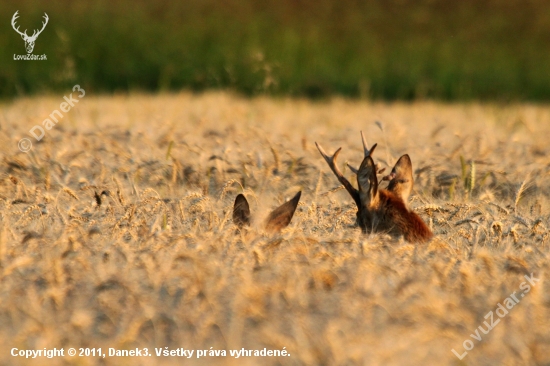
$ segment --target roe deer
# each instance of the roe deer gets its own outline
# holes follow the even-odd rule
[[[364,136],[361,131],[364,154],[364,158],[359,169],[350,168],[357,174],[358,190],[343,176],[336,163],[336,159],[342,148],[339,148],[332,156],[328,156],[320,145],[316,143],[317,148],[335,175],[354,200],[358,209],[357,214],[357,223],[364,232],[385,232],[395,237],[403,236],[408,242],[425,242],[432,238],[432,232],[418,215],[407,208],[406,202],[413,186],[411,161],[408,155],[403,155],[392,169],[392,173],[384,179],[390,181],[388,189],[379,189],[378,185],[377,172],[381,172],[375,164],[371,156],[377,145],[373,145],[369,150]]]
[[[301,196],[301,191],[299,191],[292,199],[286,202],[271,212],[265,221],[265,230],[272,233],[277,232],[288,226],[295,212]],[[243,194],[239,194],[235,200],[233,211],[233,223],[240,228],[250,225],[251,218],[249,205],[248,202]]]

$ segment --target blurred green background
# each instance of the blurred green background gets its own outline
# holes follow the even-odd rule
[[[26,1],[4,0],[0,4],[2,19],[0,26],[0,97],[7,98],[46,92],[65,92],[77,82],[90,93],[129,91],[203,90],[211,88],[232,89],[247,95],[263,94],[323,97],[335,94],[376,99],[509,100],[546,101],[550,99],[550,0],[367,0],[239,0],[129,1]],[[11,28],[11,18],[17,9],[21,13],[17,23],[24,29],[40,28],[44,11],[49,15],[49,23],[36,42],[34,54],[47,54],[48,61],[13,61],[13,54],[26,54],[22,38]]]

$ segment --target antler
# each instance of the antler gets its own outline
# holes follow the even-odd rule
[[[372,155],[374,151],[377,146],[377,142],[369,149],[367,144],[366,139],[362,131],[360,131],[363,146],[364,154],[364,158]],[[379,163],[375,163],[375,168],[378,174],[380,174],[385,171],[385,168],[380,169]],[[347,165],[353,173],[357,174],[358,170],[352,166],[348,163]]]
[[[16,27],[16,21],[19,16],[17,10],[13,15],[11,23],[14,30],[26,39],[33,40],[37,38],[39,34],[43,31],[48,23],[49,19],[48,15],[45,12],[43,17],[45,20],[42,24],[42,29],[38,30],[34,30],[32,36],[29,37],[26,33],[27,29],[23,32],[19,31],[19,26]]]
[[[24,33],[20,31],[19,32],[19,27],[18,25],[16,29],[16,20],[19,16],[18,15],[18,9],[14,14],[11,21],[12,26],[14,30],[22,36],[24,36],[28,37],[27,33],[26,35],[26,29]]]
[[[339,181],[345,188],[352,197],[359,208],[360,204],[360,198],[358,190],[354,187],[351,184],[343,175],[336,164],[336,159],[342,148],[337,149],[335,153],[330,157],[316,141],[315,143],[319,151]]]
[[[44,15],[45,22],[42,22],[42,29],[38,31],[36,30],[34,30],[33,35],[29,38],[37,38],[40,33],[44,30],[48,22],[49,18],[47,14],[45,12]]]
[[[360,131],[361,136],[364,150],[364,157],[371,156],[377,146],[377,143],[374,144],[370,150],[369,149],[367,144],[366,139],[362,131]]]

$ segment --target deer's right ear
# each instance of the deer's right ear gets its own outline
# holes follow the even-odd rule
[[[401,156],[395,165],[392,170],[393,173],[396,173],[397,176],[403,179],[411,179],[412,177],[412,164],[410,158],[408,154],[406,154]]]
[[[266,231],[271,232],[275,232],[279,231],[288,226],[294,214],[300,199],[301,195],[301,191],[299,191],[292,199],[286,202],[277,208],[272,212],[270,214],[266,220]]]
[[[233,220],[234,224],[240,228],[244,226],[250,226],[250,211],[248,202],[243,194],[239,194],[235,200],[233,211]]]
[[[391,174],[383,179],[390,180],[388,187],[388,190],[399,196],[406,203],[413,188],[414,182],[412,168],[412,164],[409,155],[405,154],[406,155],[401,156],[393,168]]]
[[[371,156],[366,156],[360,166],[357,173],[357,180],[358,184],[361,203],[364,207],[368,208],[373,206],[377,204],[379,198],[378,187],[378,181],[376,175],[376,167],[373,160]]]

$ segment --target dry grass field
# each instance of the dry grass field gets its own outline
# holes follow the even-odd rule
[[[183,94],[178,95],[97,97],[86,95],[40,142],[34,141],[30,153],[20,152],[16,143],[63,102],[62,96],[21,99],[0,105],[0,333],[0,365],[212,365],[550,365],[550,285],[548,281],[550,194],[550,107],[529,105],[442,104],[427,102],[385,104],[337,99],[314,103],[302,100],[257,98],[249,101],[227,93]],[[338,163],[358,166],[363,158],[359,131],[363,129],[370,144],[378,142],[375,160],[390,168],[404,152],[411,156],[416,181],[410,205],[437,234],[429,244],[413,245],[380,234],[364,235],[355,226],[355,207],[314,146],[317,140],[329,153],[343,146]],[[122,358],[72,357],[27,359],[10,356],[11,348],[25,349],[98,347],[123,349],[148,348],[226,350],[228,357],[160,357]],[[277,235],[266,235],[260,225],[267,213],[302,189],[302,198],[290,226]],[[233,201],[239,192],[247,195],[256,224],[249,230],[237,234],[231,219]],[[287,349],[289,357],[229,357],[229,349]],[[478,330],[514,291],[518,301],[487,334]],[[539,280],[527,293],[519,287],[531,273]],[[461,361],[451,352],[465,353],[464,344],[474,346]],[[349,169],[344,174],[355,183]]]

